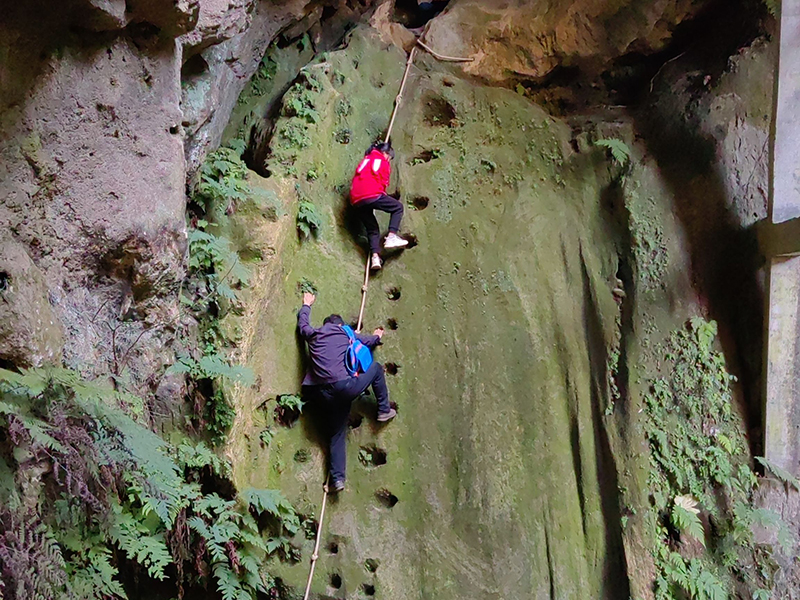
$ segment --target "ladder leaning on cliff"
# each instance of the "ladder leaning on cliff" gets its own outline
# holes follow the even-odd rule
[[[419,47],[426,51],[440,61],[451,62],[472,62],[474,58],[462,58],[443,55],[436,52],[422,41],[428,29],[427,25],[409,53],[399,91],[395,99],[392,115],[385,135],[384,142],[389,141],[402,100],[404,91],[417,48]],[[328,494],[329,476],[323,486],[323,496],[315,542],[314,550],[311,557],[310,569],[304,596],[304,600],[308,600],[316,563],[319,557],[319,549],[320,545]],[[362,327],[370,274],[370,256],[367,252],[364,282],[361,289],[361,301],[356,332],[360,332]]]

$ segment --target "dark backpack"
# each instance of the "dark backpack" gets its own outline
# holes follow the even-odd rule
[[[345,357],[345,366],[349,375],[356,376],[367,371],[373,361],[372,354],[369,348],[362,343],[356,336],[353,330],[350,326],[344,324],[340,326],[347,335],[349,339],[349,345]]]

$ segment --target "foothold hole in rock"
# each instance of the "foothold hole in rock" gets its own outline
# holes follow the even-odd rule
[[[421,152],[410,160],[409,163],[412,166],[423,163],[427,163],[435,159],[440,158],[443,154],[441,150],[437,148],[433,150],[425,150]]]
[[[332,541],[328,543],[327,549],[330,554],[338,554],[339,552],[339,546],[338,542],[334,541]]]
[[[359,459],[361,463],[368,467],[375,467],[385,465],[387,462],[387,451],[374,445],[369,445],[367,446],[362,446],[359,451]]]
[[[426,209],[430,203],[430,198],[422,196],[420,197],[416,197],[411,199],[410,203],[412,207],[416,210],[420,211]]]
[[[354,415],[350,415],[349,422],[348,424],[351,429],[355,429],[359,428],[362,424],[363,420],[363,416],[358,414]]]
[[[363,585],[362,583],[362,590],[366,596],[374,596],[375,594],[375,586],[371,584],[364,583]]]
[[[330,586],[336,589],[340,589],[342,585],[342,580],[341,576],[337,573],[332,573],[330,577]]]
[[[399,325],[397,319],[393,318],[388,318],[387,321],[387,325],[388,329],[393,330],[393,331],[398,329]]]
[[[0,293],[5,292],[9,288],[11,280],[10,275],[4,271],[0,271]]]
[[[390,375],[396,375],[401,367],[397,364],[392,362],[388,362],[384,364],[384,368],[386,372]]]
[[[309,454],[307,450],[301,448],[295,452],[294,457],[294,461],[298,463],[303,463],[307,462],[309,458]]]
[[[386,293],[389,300],[396,301],[400,299],[401,295],[401,291],[399,287],[392,287],[387,289]]]
[[[368,572],[373,573],[377,571],[379,564],[379,560],[370,558],[365,560],[365,568]]]
[[[424,112],[424,120],[428,125],[436,127],[446,126],[451,127],[455,125],[456,116],[456,111],[452,104],[442,97],[435,96],[428,99],[425,105]]]
[[[418,239],[416,235],[412,233],[406,234],[400,234],[400,237],[406,240],[409,243],[405,247],[406,250],[413,248],[418,245]]]
[[[335,133],[335,140],[339,143],[344,145],[349,144],[352,138],[352,131],[349,129],[342,129]]]
[[[399,498],[386,489],[383,488],[378,490],[375,494],[376,497],[381,504],[387,508],[392,508],[399,502]]]
[[[276,398],[277,405],[275,408],[275,418],[278,423],[286,427],[292,427],[298,420],[300,416],[303,402],[300,397],[290,394],[281,395]]]

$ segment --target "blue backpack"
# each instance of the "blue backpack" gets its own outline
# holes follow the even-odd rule
[[[347,335],[349,339],[349,346],[346,353],[345,360],[345,366],[349,375],[357,377],[360,373],[364,373],[369,368],[373,361],[371,350],[358,340],[352,328],[346,324],[340,326]]]

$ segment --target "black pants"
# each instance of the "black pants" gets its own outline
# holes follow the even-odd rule
[[[383,195],[376,198],[360,201],[355,206],[359,218],[365,226],[371,253],[380,253],[380,230],[378,222],[373,211],[378,210],[389,213],[390,219],[388,230],[390,232],[398,233],[404,211],[403,204],[398,200],[387,195]]]
[[[330,472],[332,481],[344,481],[346,468],[346,436],[352,401],[371,386],[376,396],[379,414],[388,413],[390,409],[388,393],[383,366],[377,362],[373,362],[368,370],[357,377],[352,377],[329,384],[317,386],[318,395],[328,424],[330,439]]]

